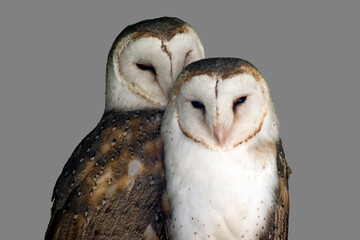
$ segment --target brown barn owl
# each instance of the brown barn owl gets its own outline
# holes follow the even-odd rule
[[[161,129],[161,134],[164,144],[167,190],[163,203],[169,237],[173,240],[189,239],[194,240],[214,239],[221,240],[253,240],[260,239],[287,240],[289,206],[288,189],[288,178],[290,170],[287,166],[279,134],[279,124],[266,82],[255,67],[247,61],[235,58],[214,58],[199,60],[187,66],[178,78],[166,109]]]
[[[195,31],[187,23],[177,18],[163,17],[144,21],[126,27],[115,40],[109,53],[106,72],[106,98],[104,115],[96,127],[81,142],[76,148],[66,164],[56,183],[53,194],[53,206],[45,239],[153,239],[164,239],[164,232],[161,214],[161,197],[164,186],[164,174],[161,160],[162,146],[160,135],[160,128],[163,112],[168,100],[169,94],[177,75],[182,71],[185,65],[204,57],[203,47]]]

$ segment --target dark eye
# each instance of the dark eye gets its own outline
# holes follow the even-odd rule
[[[191,101],[192,106],[197,109],[205,110],[205,108],[204,104],[198,101]]]
[[[151,65],[142,64],[140,63],[136,63],[136,66],[140,69],[144,71],[149,71],[154,74],[156,74],[155,68]]]
[[[235,100],[233,104],[233,109],[234,109],[238,106],[244,102],[245,102],[245,101],[247,97],[246,96],[242,96],[244,97],[241,97]]]

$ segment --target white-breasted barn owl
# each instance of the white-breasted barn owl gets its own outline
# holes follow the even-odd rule
[[[166,218],[168,234],[171,240],[189,239],[246,240],[268,239],[287,240],[289,206],[288,189],[288,178],[290,171],[286,162],[279,134],[279,124],[266,82],[255,67],[247,61],[236,58],[211,58],[197,61],[187,66],[177,79],[164,115],[160,134],[164,143],[164,157],[166,173],[166,194],[163,199],[163,207]]]
[[[126,240],[137,239],[164,239],[164,226],[161,215],[161,197],[164,190],[164,175],[162,161],[162,142],[160,136],[160,128],[163,114],[172,87],[177,76],[187,64],[204,57],[203,47],[197,35],[190,25],[177,18],[164,17],[143,21],[126,27],[114,41],[109,53],[106,72],[106,98],[104,115],[96,127],[77,146],[64,168],[56,183],[53,194],[53,204],[50,220],[45,239],[121,239]]]

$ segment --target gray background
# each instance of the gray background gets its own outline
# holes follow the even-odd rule
[[[358,74],[360,67],[360,1],[289,1],[285,0],[259,1],[175,1],[129,1],[125,4],[118,1],[75,1],[17,0],[0,2],[0,188],[0,239],[42,239],[49,221],[52,190],[56,180],[68,158],[77,144],[99,121],[104,109],[104,83],[105,67],[108,51],[114,39],[123,28],[140,20],[167,15],[180,17],[194,27],[203,42],[207,57],[222,56],[232,56],[245,58],[257,66],[269,84],[281,125],[281,134],[288,161],[294,171],[290,181],[291,208],[289,240],[316,239],[358,239],[360,209],[359,204],[360,163],[358,153],[360,148],[359,139],[359,94],[360,86]]]

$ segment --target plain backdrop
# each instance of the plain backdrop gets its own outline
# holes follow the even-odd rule
[[[104,108],[105,66],[108,52],[115,37],[128,25],[146,19],[164,16],[176,16],[190,23],[201,38],[207,57],[224,56],[240,57],[253,63],[267,80],[280,122],[282,139],[287,159],[293,171],[289,184],[291,205],[289,232],[289,240],[334,239],[359,239],[360,191],[359,125],[360,85],[360,1],[279,0],[249,1],[211,1],[207,0],[149,1],[88,1],[8,0],[0,2],[0,239],[43,239],[50,215],[52,189],[64,165],[75,147],[87,133],[91,131],[100,119]]]

